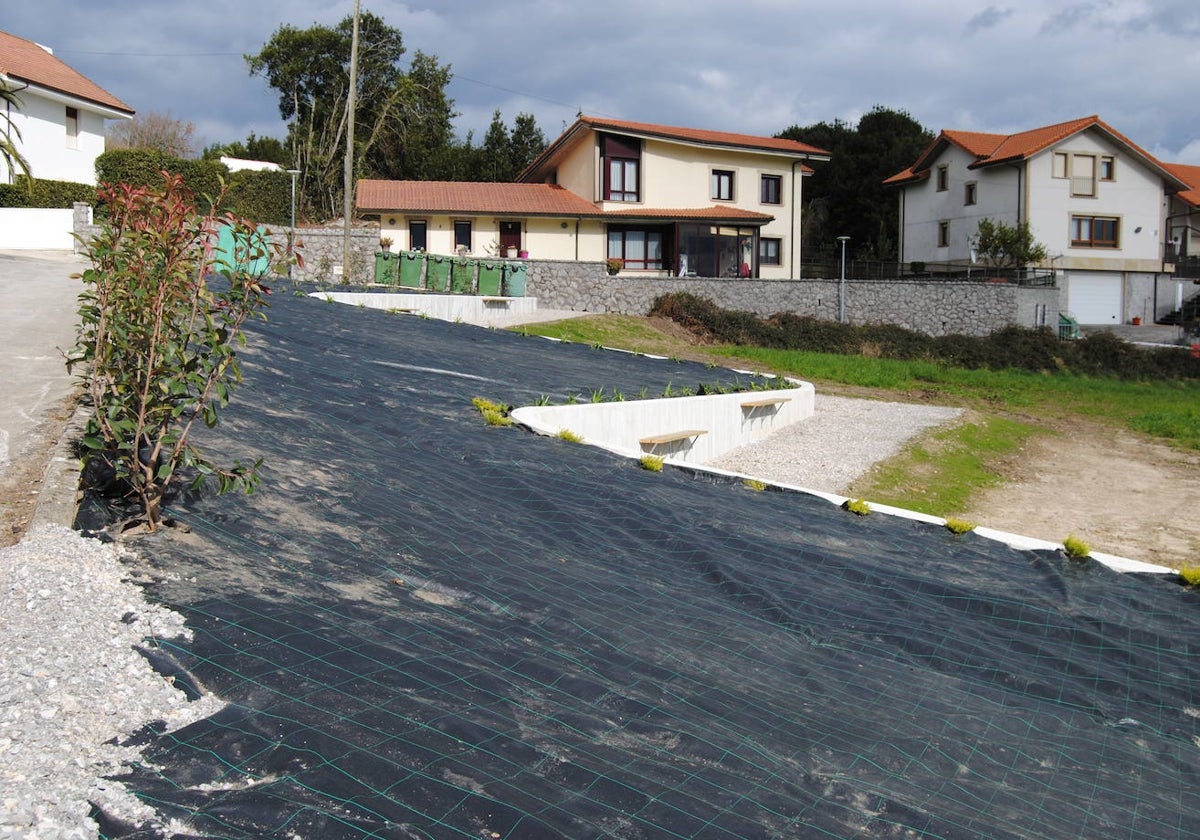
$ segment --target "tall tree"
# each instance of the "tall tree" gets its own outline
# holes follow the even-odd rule
[[[511,181],[515,173],[512,171],[511,154],[511,143],[509,131],[501,116],[501,112],[498,108],[493,113],[492,119],[480,149],[479,162],[476,179],[483,181]]]
[[[175,158],[188,159],[196,156],[195,123],[173,117],[169,112],[147,112],[135,116],[129,120],[117,121],[111,124],[106,133],[106,149],[154,149]]]
[[[514,168],[514,177],[526,168],[547,146],[546,137],[537,125],[533,114],[521,112],[516,117],[511,135],[510,148],[511,161]]]
[[[453,111],[453,102],[445,93],[451,78],[450,66],[439,64],[436,57],[417,50],[403,81],[404,91],[399,108],[386,136],[382,137],[368,162],[375,177],[405,180],[454,180],[452,153],[454,143],[453,118],[458,115]]]
[[[932,140],[934,135],[905,112],[876,106],[853,126],[839,120],[802,127],[792,126],[778,136],[812,144],[831,152],[831,161],[814,166],[814,175],[805,183],[806,213],[805,253],[823,256],[835,256],[838,236],[849,235],[852,254],[861,259],[894,260],[898,253],[898,209],[896,194],[882,186],[882,181],[909,166]]]
[[[518,113],[511,131],[504,122],[500,110],[495,110],[481,146],[473,149],[467,169],[471,180],[508,182],[514,180],[527,165],[545,149],[546,141],[533,116],[527,113]]]
[[[218,159],[222,156],[271,162],[287,168],[291,168],[290,152],[287,146],[277,138],[269,137],[258,137],[252,131],[245,140],[222,144],[213,144],[205,148],[201,155],[202,159]]]
[[[452,102],[444,93],[450,79],[449,68],[439,65],[435,57],[418,52],[407,69],[401,64],[406,51],[401,32],[366,10],[360,16],[359,50],[356,88],[355,177],[428,177],[451,138]],[[261,75],[279,95],[280,115],[290,123],[288,140],[300,177],[304,202],[313,216],[326,217],[340,213],[342,197],[341,170],[347,133],[348,68],[354,18],[348,17],[334,27],[316,25],[304,30],[288,25],[281,26],[258,54],[245,56],[252,75]]]

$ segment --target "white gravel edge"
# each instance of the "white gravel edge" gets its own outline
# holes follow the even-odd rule
[[[217,713],[224,705],[208,693],[193,703],[161,677],[133,647],[154,639],[190,637],[181,615],[146,601],[140,588],[130,581],[129,549],[88,539],[63,526],[38,525],[17,545],[0,549],[0,748],[0,838],[97,838],[98,826],[87,816],[92,802],[113,816],[135,823],[159,824],[152,809],[104,777],[122,773],[129,763],[140,760],[138,749],[107,742],[123,739],[148,723],[165,721],[169,732]]]

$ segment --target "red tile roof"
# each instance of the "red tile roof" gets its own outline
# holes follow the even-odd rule
[[[600,211],[592,203],[558,185],[484,182],[407,181],[362,180],[358,182],[357,207],[362,212],[377,212],[395,210],[408,212],[489,213],[512,215],[577,216],[600,216]]]
[[[518,175],[518,180],[538,180],[545,176],[547,166],[562,150],[571,146],[573,139],[588,131],[607,131],[673,142],[688,143],[716,148],[785,155],[800,160],[829,160],[830,152],[811,145],[791,140],[735,133],[686,128],[620,120],[581,116]],[[811,174],[811,170],[804,166],[805,174]]]
[[[15,80],[51,90],[132,115],[134,111],[130,106],[57,58],[36,43],[4,32],[0,32],[0,74],[5,74]]]
[[[1194,207],[1200,206],[1200,166],[1170,163],[1163,162],[1163,166],[1189,188],[1181,190],[1176,194],[1177,198]]]
[[[952,143],[977,159],[969,168],[979,168],[1025,160],[1084,130],[1096,129],[1170,179],[1177,178],[1149,153],[1107,124],[1096,115],[1007,135],[991,133],[943,130],[923,152],[913,166],[884,180],[885,185],[909,183],[926,179],[935,160]]]
[[[670,140],[698,143],[704,145],[782,152],[806,156],[829,157],[829,152],[814,146],[793,140],[736,133],[677,127],[612,119],[580,116],[578,121],[594,129],[633,133]]]
[[[773,220],[773,216],[733,207],[712,206],[703,208],[669,209],[637,206],[605,211],[559,185],[488,182],[404,181],[359,180],[356,205],[359,212],[378,213],[393,211],[409,213],[482,214],[518,216],[535,216],[640,219],[665,219],[687,221],[764,223]]]

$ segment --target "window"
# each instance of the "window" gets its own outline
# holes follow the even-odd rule
[[[635,202],[639,200],[639,186],[641,146],[638,139],[614,135],[601,135],[601,152],[603,160],[603,200]]]
[[[471,221],[454,221],[454,242],[456,250],[461,247],[468,252],[472,251],[472,225]]]
[[[944,191],[948,189],[948,165],[941,165],[937,168],[936,179],[936,187],[937,191]]]
[[[937,247],[944,248],[949,246],[949,239],[950,221],[940,221],[938,224],[938,238]]]
[[[79,131],[78,122],[78,110],[73,107],[66,107],[65,112],[66,147],[72,149],[78,149],[78,135]]]
[[[1076,247],[1101,248],[1119,248],[1119,219],[1111,217],[1072,216],[1071,221],[1071,246]]]
[[[1112,156],[1101,156],[1099,160],[1099,180],[1104,181],[1111,181],[1115,180],[1115,158]]]
[[[663,252],[663,235],[662,230],[630,228],[609,228],[607,257],[623,260],[624,268],[631,270],[651,270],[662,269],[664,265]]]
[[[606,199],[612,201],[638,201],[638,162],[630,160],[610,159],[608,163],[608,184],[606,194]]]
[[[964,199],[964,205],[975,205],[977,202],[977,186],[976,182],[969,182],[965,184]]]
[[[778,238],[764,238],[759,238],[759,261],[761,265],[781,265],[781,248],[782,240]]]
[[[777,205],[781,204],[781,194],[782,180],[781,176],[775,175],[763,175],[761,179],[761,192],[760,201],[764,204]]]
[[[711,177],[711,197],[715,200],[721,200],[732,201],[734,196],[734,172],[725,170],[713,170]]]
[[[409,249],[414,251],[419,250],[423,251],[427,250],[427,221],[409,221]]]
[[[1071,165],[1071,195],[1078,197],[1094,197],[1096,193],[1096,156],[1076,154],[1072,156]]]
[[[1052,177],[1059,179],[1064,179],[1068,177],[1069,163],[1069,157],[1067,153],[1054,153],[1052,164]]]

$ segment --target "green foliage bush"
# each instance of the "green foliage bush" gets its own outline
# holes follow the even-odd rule
[[[83,202],[90,205],[95,203],[97,189],[90,185],[73,182],[33,178],[31,186],[24,175],[19,175],[14,184],[0,184],[0,207],[25,208],[70,209],[75,202]]]
[[[291,175],[280,171],[241,171],[233,173],[217,159],[188,159],[176,158],[154,149],[120,149],[104,153],[97,158],[96,169],[100,184],[126,184],[145,187],[154,187],[162,182],[162,171],[179,175],[196,196],[199,209],[208,211],[207,197],[215,196],[227,187],[223,202],[226,209],[240,217],[252,220],[259,224],[286,225],[290,223],[291,203]]]
[[[179,468],[191,469],[195,488],[211,477],[221,492],[235,488],[254,489],[259,463],[218,468],[188,438],[197,419],[212,427],[241,377],[236,348],[245,343],[241,328],[249,318],[264,318],[267,290],[259,277],[224,268],[222,280],[209,283],[206,278],[220,269],[209,246],[220,224],[231,226],[238,251],[231,263],[246,264],[264,255],[278,265],[282,246],[266,246],[251,223],[228,214],[217,217],[197,212],[194,196],[179,175],[167,175],[158,188],[127,185],[102,186],[99,195],[110,211],[86,249],[92,265],[83,274],[84,290],[80,297],[78,342],[67,360],[70,368],[78,367],[93,409],[80,444],[86,469],[95,476],[107,472],[102,490],[120,493],[136,503],[149,530],[161,524],[163,502]]]
[[[291,175],[282,171],[239,171],[230,176],[228,204],[230,210],[238,215],[255,221],[260,224],[290,225],[291,201]]]
[[[102,184],[125,184],[140,187],[156,187],[163,182],[162,173],[166,172],[181,176],[188,189],[195,194],[198,208],[206,213],[208,209],[206,197],[215,196],[222,191],[222,184],[229,176],[229,169],[218,160],[204,160],[176,158],[155,149],[118,149],[102,153],[96,160],[97,181]]]
[[[750,313],[723,310],[707,299],[688,293],[672,293],[657,298],[649,314],[673,319],[703,340],[738,345],[914,361],[929,361],[970,369],[1014,369],[1043,373],[1066,371],[1087,376],[1115,376],[1127,379],[1200,379],[1200,365],[1187,353],[1169,348],[1142,349],[1105,332],[1098,332],[1077,341],[1063,342],[1053,330],[1009,326],[983,337],[956,335],[935,337],[894,325],[855,326],[787,313],[778,313],[764,320]]]

